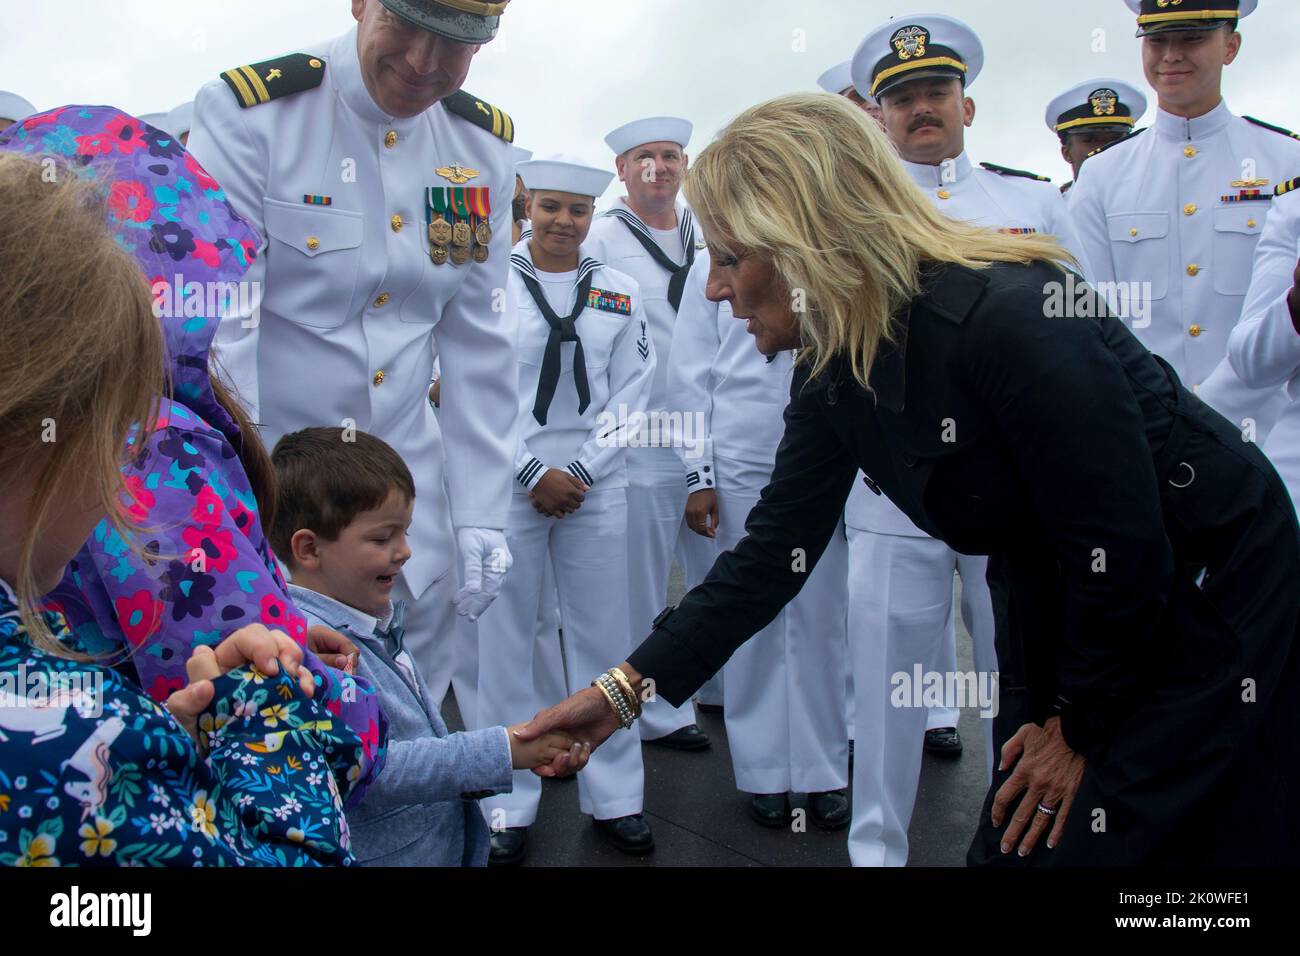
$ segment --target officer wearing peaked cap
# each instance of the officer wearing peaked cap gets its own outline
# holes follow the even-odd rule
[[[1088,155],[1133,132],[1136,124],[1146,111],[1147,99],[1141,92],[1123,81],[1107,78],[1094,78],[1075,85],[1053,99],[1047,106],[1045,120],[1048,126],[1059,138],[1063,160],[1070,164],[1075,178]],[[1061,192],[1066,194],[1073,185],[1073,180],[1062,187]]]
[[[1070,208],[1097,280],[1140,340],[1172,366],[1184,383],[1239,428],[1246,439],[1263,443],[1286,397],[1278,387],[1249,388],[1226,361],[1227,345],[1250,281],[1256,245],[1268,219],[1275,185],[1300,167],[1300,142],[1287,132],[1233,113],[1221,94],[1222,70],[1237,59],[1242,41],[1236,22],[1257,10],[1256,0],[1186,0],[1179,4],[1157,0],[1125,0],[1136,15],[1144,73],[1159,102],[1154,121],[1146,132],[1118,141],[1089,158],[1071,194]]]
[[[606,664],[629,653],[632,634],[627,613],[627,446],[650,393],[656,362],[640,288],[632,278],[601,263],[584,242],[593,219],[595,202],[613,175],[567,155],[523,162],[517,169],[529,191],[534,233],[513,249],[506,303],[518,332],[519,424],[507,537],[516,562],[497,602],[479,619],[479,689],[476,719],[481,726],[524,722],[555,700],[541,697],[534,678],[534,647],[539,601],[555,599],[544,591],[548,561],[563,612],[568,687],[585,687]],[[620,851],[641,855],[654,848],[650,827],[642,817],[643,779],[640,739],[635,733],[618,733],[596,753],[578,780],[580,806]],[[526,829],[534,823],[541,794],[541,779],[525,770],[515,774],[513,791],[484,801],[483,810],[494,827],[490,864],[517,864],[526,852]]]
[[[198,93],[190,149],[266,240],[247,278],[260,293],[253,315],[231,315],[222,323],[217,342],[223,364],[270,445],[283,433],[313,425],[356,426],[382,437],[400,453],[416,478],[417,496],[410,537],[413,553],[395,590],[408,606],[407,644],[439,702],[456,671],[452,621],[457,612],[475,619],[493,598],[511,562],[505,540],[517,399],[513,330],[492,301],[506,283],[514,181],[513,122],[501,109],[460,89],[479,46],[493,38],[507,4],[469,0],[353,0],[356,27],[323,46],[228,70]],[[427,398],[435,353],[443,361],[442,408],[437,419]],[[456,673],[458,700],[471,708],[476,681]]]
[[[982,673],[997,672],[992,604],[985,578],[987,558],[960,554],[922,531],[895,505],[859,478],[850,494],[845,515],[849,544],[849,636],[856,698],[855,738],[878,740],[882,759],[855,760],[850,855],[855,865],[903,865],[907,858],[907,831],[919,778],[922,734],[931,753],[960,753],[955,702],[931,710],[890,706],[888,674],[914,671],[950,673],[956,670],[953,574],[962,578],[962,616],[972,637],[975,669]],[[945,15],[902,16],[876,27],[862,42],[852,59],[852,80],[859,93],[878,97],[885,129],[913,181],[941,213],[1011,234],[1053,234],[1078,257],[1080,247],[1058,190],[1039,176],[988,164],[974,165],[964,149],[964,129],[974,121],[975,108],[967,92],[984,68],[984,51],[978,36],[965,23]],[[984,748],[992,766],[992,720],[983,720]]]
[[[604,140],[616,156],[616,170],[628,194],[617,199],[592,225],[588,243],[592,255],[636,280],[641,289],[657,354],[666,358],[687,276],[699,247],[691,212],[677,196],[689,162],[686,150],[694,128],[688,119],[669,116],[653,116],[632,121],[610,132]],[[674,552],[684,548],[700,548],[683,524],[687,490],[680,460],[661,432],[658,446],[632,447],[628,455],[629,614],[633,632],[639,634],[664,607]],[[691,701],[676,709],[658,696],[647,703],[639,732],[643,738],[682,750],[701,750],[709,745],[708,737],[699,730]],[[670,408],[666,360],[658,365],[646,411],[655,416]]]
[[[0,90],[0,131],[13,123],[33,115],[37,112],[35,108],[29,101],[15,93]]]
[[[822,73],[817,82],[820,88],[826,92],[844,96],[857,105],[879,122],[881,117],[879,104],[874,97],[861,95],[852,84],[852,60],[847,60],[837,64]]]

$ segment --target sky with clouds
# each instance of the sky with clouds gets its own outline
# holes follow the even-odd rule
[[[971,88],[978,115],[966,143],[974,159],[1034,170],[1062,183],[1071,176],[1042,117],[1054,95],[1092,76],[1114,76],[1148,92],[1142,76],[1133,14],[1121,0],[928,0],[915,6],[890,0],[610,0],[512,0],[499,35],[477,55],[465,88],[505,109],[516,120],[516,142],[539,153],[568,152],[613,166],[602,136],[631,118],[659,114],[684,115],[696,124],[691,151],[698,151],[731,117],[754,103],[788,92],[813,89],[822,70],[848,57],[868,31],[888,19],[932,11],[958,17],[974,27],[986,49],[986,68]],[[7,26],[0,33],[0,89],[19,92],[41,109],[72,102],[108,103],[135,113],[162,111],[192,97],[197,88],[229,67],[292,51],[320,49],[320,41],[345,32],[353,24],[349,0],[228,0],[202,4],[187,0],[0,0]],[[1226,72],[1225,93],[1232,110],[1299,130],[1300,1],[1262,0],[1258,12],[1242,22],[1243,54]]]

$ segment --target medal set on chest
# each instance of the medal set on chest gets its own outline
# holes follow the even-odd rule
[[[491,239],[489,188],[460,185],[478,176],[477,171],[456,165],[451,167],[441,167],[436,170],[438,175],[456,184],[450,187],[432,186],[426,189],[426,210],[430,258],[435,265],[442,265],[450,260],[455,265],[463,265],[471,259],[480,263],[487,261]]]

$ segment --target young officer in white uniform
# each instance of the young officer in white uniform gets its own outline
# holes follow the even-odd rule
[[[639,287],[633,279],[596,261],[583,244],[594,214],[594,204],[613,174],[566,158],[525,162],[517,168],[529,191],[533,236],[519,243],[512,254],[507,299],[518,334],[518,441],[507,536],[516,564],[498,599],[478,621],[480,649],[477,721],[489,727],[509,713],[517,723],[556,702],[536,694],[533,659],[545,564],[551,560],[565,628],[567,677],[572,688],[587,685],[605,660],[625,657],[633,645],[625,606],[627,582],[627,441],[645,408],[655,371],[655,354]],[[642,816],[643,776],[639,737],[622,733],[600,748],[579,778],[580,806],[619,849],[639,855],[654,848],[650,829]],[[525,771],[515,775],[514,792],[483,801],[482,806],[493,831],[490,861],[499,865],[520,862],[526,850],[526,829],[536,818],[541,779]]]
[[[1077,179],[1081,166],[1090,154],[1133,132],[1136,124],[1146,112],[1147,100],[1143,94],[1128,84],[1112,78],[1093,78],[1073,86],[1053,99],[1046,108],[1045,123],[1058,137],[1062,157],[1071,167],[1074,179],[1060,187],[1063,194],[1068,194]]]
[[[972,637],[975,670],[979,675],[997,672],[991,600],[985,579],[986,557],[961,555],[926,535],[860,475],[846,506],[849,547],[849,630],[856,700],[853,822],[848,844],[854,865],[904,865],[907,855],[907,833],[920,773],[922,733],[941,722],[955,728],[957,713],[950,707],[940,716],[924,709],[891,705],[891,676],[901,673],[911,678],[916,664],[928,673],[956,671],[953,572],[962,575],[962,617]],[[1005,231],[1053,234],[1075,253],[1079,248],[1058,190],[1040,177],[989,165],[974,167],[964,149],[964,128],[973,121],[974,105],[964,94],[983,68],[983,46],[970,28],[951,17],[899,17],[869,33],[853,57],[853,80],[858,92],[878,97],[886,130],[917,186],[947,215]],[[992,768],[992,720],[983,720],[985,751]]]
[[[0,131],[13,123],[33,115],[37,112],[34,106],[29,101],[15,93],[0,90]]]
[[[590,255],[633,277],[640,286],[658,355],[667,356],[684,283],[697,250],[693,218],[677,196],[689,161],[685,151],[693,129],[690,121],[672,117],[652,117],[631,122],[611,132],[605,140],[616,156],[617,174],[628,190],[592,226],[588,243]],[[684,528],[683,516],[686,496],[679,457],[671,447],[632,447],[628,451],[629,622],[634,635],[648,634],[653,620],[664,608],[673,557]],[[656,697],[646,702],[639,724],[642,738],[687,751],[704,749],[710,742],[697,726],[692,702],[676,708]],[[649,415],[666,411],[673,405],[666,389],[667,362],[657,370],[647,409]]]
[[[798,596],[768,626],[737,651],[724,666],[727,735],[738,789],[752,794],[750,814],[764,826],[786,827],[790,814],[789,792],[808,793],[811,822],[824,829],[839,829],[850,822],[847,794],[848,738],[844,717],[847,547],[842,529],[838,530]],[[715,541],[720,549],[733,548],[745,535],[745,520],[771,476],[790,390],[794,353],[786,351],[766,359],[728,305],[712,302],[705,296],[710,262],[703,254],[691,269],[673,336],[667,388],[684,412],[706,423],[702,442],[679,450],[693,482],[687,513],[688,527],[700,540]]]
[[[457,610],[473,619],[491,602],[510,563],[505,537],[517,399],[513,329],[492,298],[506,284],[514,171],[509,144],[514,125],[502,111],[458,89],[480,44],[496,35],[501,5],[462,0],[453,7],[428,0],[367,0],[354,6],[360,25],[322,48],[228,71],[199,92],[190,147],[239,212],[267,237],[246,280],[255,294],[250,307],[223,320],[217,340],[221,359],[269,446],[285,433],[311,425],[355,426],[382,437],[402,455],[415,477],[417,496],[411,534],[413,554],[394,593],[408,604],[408,646],[439,702],[454,674],[453,618]],[[440,422],[427,399],[435,353],[444,359]],[[454,560],[462,561],[459,593]]]
[[[1144,318],[1130,323],[1140,340],[1172,366],[1183,382],[1242,430],[1243,438],[1263,443],[1286,396],[1281,388],[1249,389],[1226,360],[1228,338],[1238,319],[1250,279],[1255,246],[1266,223],[1276,183],[1293,176],[1300,165],[1300,143],[1290,134],[1232,113],[1220,93],[1223,67],[1234,61],[1242,41],[1235,22],[1256,10],[1257,0],[1188,0],[1175,7],[1148,0],[1125,0],[1138,17],[1144,71],[1160,106],[1151,129],[1116,143],[1090,158],[1074,190],[1069,207],[1099,283],[1122,283],[1121,289],[1148,289],[1151,300]]]
[[[1239,323],[1230,334],[1228,355],[1233,368],[1246,386],[1262,388],[1285,385],[1289,401],[1278,416],[1263,449],[1286,482],[1293,504],[1300,503],[1300,290],[1300,196],[1300,177],[1275,186],[1271,212],[1256,251],[1254,270]]]

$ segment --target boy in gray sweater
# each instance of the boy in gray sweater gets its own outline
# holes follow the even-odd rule
[[[450,734],[403,644],[403,603],[390,599],[395,578],[411,554],[406,539],[416,491],[408,467],[388,444],[365,432],[319,427],[284,435],[271,453],[277,480],[276,510],[270,533],[271,545],[292,576],[290,595],[311,624],[322,624],[348,636],[359,648],[359,672],[375,686],[391,725],[385,765],[362,802],[348,813],[353,853],[362,864],[390,866],[483,866],[487,861],[490,833],[476,800],[511,790],[511,770],[539,768],[565,752],[577,759],[585,750],[565,734],[551,734],[533,742],[521,742],[507,726]]]

